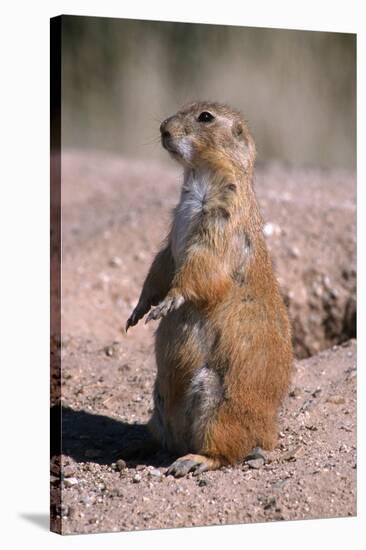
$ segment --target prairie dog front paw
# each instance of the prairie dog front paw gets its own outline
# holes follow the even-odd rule
[[[177,309],[185,302],[183,295],[178,295],[170,296],[168,295],[162,302],[151,310],[149,314],[146,318],[145,323],[147,323],[152,320],[156,320],[165,317],[168,313]]]

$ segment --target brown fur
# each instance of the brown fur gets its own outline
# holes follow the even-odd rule
[[[262,231],[262,222],[253,187],[253,171],[256,147],[241,114],[222,104],[201,102],[189,105],[161,124],[163,146],[185,167],[185,177],[181,200],[175,211],[172,227],[165,246],[155,259],[145,281],[139,302],[127,323],[127,328],[135,324],[155,305],[146,320],[162,318],[156,334],[156,355],[158,370],[154,391],[155,409],[149,425],[154,438],[170,451],[186,455],[174,463],[168,472],[177,476],[234,463],[242,459],[256,446],[271,449],[276,445],[278,409],[287,389],[293,363],[290,328],[286,309],[282,301]],[[205,110],[215,117],[211,122],[198,122],[198,116]],[[174,254],[172,242],[180,238],[179,231],[185,232],[183,242]]]

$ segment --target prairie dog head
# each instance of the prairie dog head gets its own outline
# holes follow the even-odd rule
[[[255,146],[243,116],[237,111],[225,105],[214,102],[195,102],[184,107],[174,115],[163,121],[160,127],[162,145],[171,155],[175,159],[187,168],[216,167],[229,162],[247,169],[253,166],[255,158]]]

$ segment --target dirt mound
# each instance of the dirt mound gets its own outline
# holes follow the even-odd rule
[[[327,172],[316,170],[300,171],[272,165],[258,172],[256,187],[266,222],[264,228],[285,300],[288,306],[292,322],[295,353],[299,357],[309,356],[334,344],[340,343],[356,336],[356,186],[354,177],[341,172]]]

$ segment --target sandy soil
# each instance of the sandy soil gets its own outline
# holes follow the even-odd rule
[[[298,358],[292,388],[281,413],[281,432],[278,449],[234,467],[177,480],[163,474],[174,457],[159,453],[143,462],[116,463],[124,441],[142,431],[152,409],[151,394],[155,371],[153,348],[153,326],[140,324],[125,336],[123,326],[138,297],[141,285],[152,258],[166,232],[171,209],[178,198],[180,175],[174,165],[143,164],[105,155],[70,152],[63,155],[62,167],[63,241],[62,289],[62,342],[54,351],[62,358],[63,455],[51,458],[51,507],[53,528],[65,533],[94,532],[356,515],[356,361],[355,324],[356,309],[355,176],[347,172],[301,171],[278,165],[258,167],[256,188],[266,223],[264,228],[293,325],[295,351]],[[60,412],[57,392],[53,392],[52,417],[57,418]],[[52,374],[52,388],[60,381],[56,372]],[[62,505],[57,501],[62,489]]]

